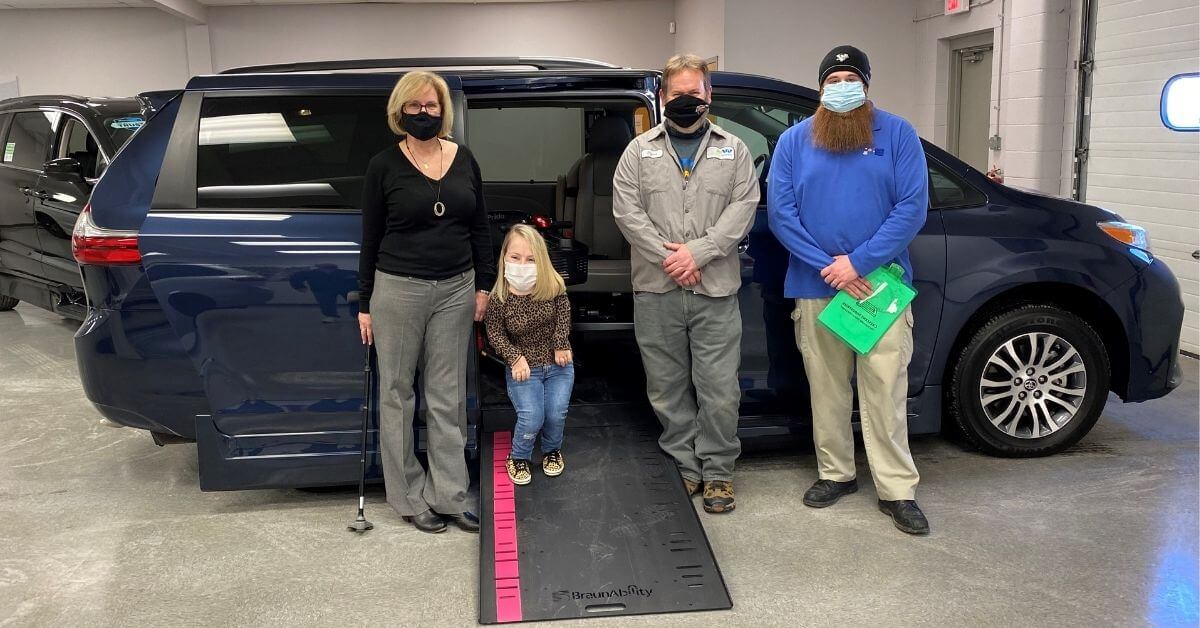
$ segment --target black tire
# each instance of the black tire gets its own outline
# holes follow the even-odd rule
[[[1109,358],[1102,339],[1086,321],[1059,307],[1044,305],[1024,305],[992,316],[978,329],[951,362],[952,375],[948,389],[948,412],[969,443],[988,454],[1004,457],[1034,457],[1055,454],[1075,444],[1089,432],[1101,414],[1107,398],[1111,375]],[[1001,377],[1006,378],[1002,385],[995,385]]]
[[[15,308],[20,302],[18,299],[4,295],[0,295],[0,311],[9,311]]]

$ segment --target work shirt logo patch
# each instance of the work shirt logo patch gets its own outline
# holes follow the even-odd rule
[[[661,149],[643,149],[641,152],[641,158],[662,158],[664,151]]]
[[[874,148],[868,147],[864,149],[862,154],[865,156],[873,155],[876,156],[882,156],[885,154],[885,150],[881,148]]]
[[[735,156],[735,152],[734,147],[708,147],[706,153],[706,158],[711,159],[733,160]]]

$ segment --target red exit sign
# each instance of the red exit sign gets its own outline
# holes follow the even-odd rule
[[[969,10],[970,6],[970,0],[944,0],[945,8],[944,14],[948,15],[965,12]]]

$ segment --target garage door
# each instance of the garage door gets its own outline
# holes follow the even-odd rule
[[[1160,121],[1159,102],[1164,84],[1175,75],[1197,71],[1200,52],[1200,9],[1194,0],[1099,0],[1097,4],[1091,126],[1086,183],[1086,202],[1110,209],[1148,230],[1156,256],[1167,263],[1179,279],[1187,309],[1183,326],[1183,349],[1196,353],[1200,344],[1200,296],[1198,264],[1192,253],[1200,249],[1200,141],[1196,133],[1171,131]]]

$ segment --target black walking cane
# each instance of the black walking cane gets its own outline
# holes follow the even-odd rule
[[[364,391],[362,405],[362,426],[358,502],[358,509],[357,516],[354,522],[348,526],[349,530],[360,534],[372,529],[374,525],[366,520],[364,515],[365,495],[365,480],[367,465],[368,432],[371,412],[371,389],[372,375],[371,362],[372,344],[365,344],[364,375]]]

